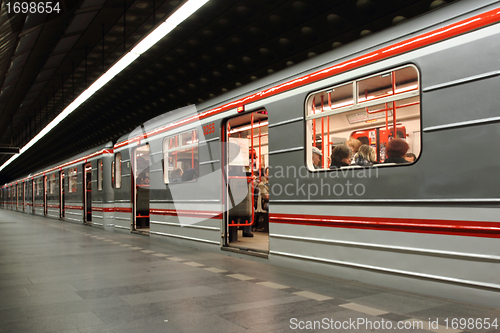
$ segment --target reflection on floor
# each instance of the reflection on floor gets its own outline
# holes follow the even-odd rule
[[[265,252],[269,251],[269,236],[268,232],[252,231],[254,237],[243,237],[242,230],[238,230],[238,240],[234,242],[229,243],[230,246],[247,249],[251,249]]]

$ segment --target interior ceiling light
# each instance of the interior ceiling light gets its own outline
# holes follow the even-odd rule
[[[210,0],[189,0],[171,15],[161,24],[138,43],[131,51],[126,54],[119,60],[90,86],[69,105],[53,120],[24,146],[20,150],[19,154],[13,156],[0,167],[0,172],[22,154],[30,148],[54,128],[58,124],[113,78],[140,56],[169,33],[177,26],[189,17],[206,3]]]

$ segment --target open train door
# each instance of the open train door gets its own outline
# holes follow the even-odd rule
[[[149,166],[150,161],[149,159],[150,149],[148,144],[135,148],[133,155],[134,160],[133,167],[134,165],[133,190],[133,207],[134,223],[133,230],[139,233],[149,235],[150,230],[149,197],[149,183],[150,179]]]
[[[225,187],[223,193],[223,200],[225,207],[224,229],[222,246],[232,250],[250,252],[254,254],[260,253],[266,255],[269,250],[269,215],[268,194],[265,199],[259,195],[259,186],[269,186],[268,181],[265,175],[265,170],[268,165],[268,117],[266,109],[260,109],[227,120],[224,125],[222,140],[224,144],[222,169]],[[264,205],[266,210],[261,209]]]

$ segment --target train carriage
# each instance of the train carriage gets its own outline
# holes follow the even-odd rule
[[[62,187],[60,190],[60,199],[64,208],[60,214],[65,221],[84,223],[88,225],[94,225],[101,228],[107,224],[113,224],[113,196],[110,177],[111,169],[111,161],[112,149],[110,149],[111,144],[108,143],[84,152],[54,167],[60,170],[60,175]],[[107,175],[108,181],[104,181],[104,175]]]
[[[460,2],[319,56],[194,107],[169,112],[109,145],[87,152],[30,179],[24,195],[27,206],[33,196],[34,213],[40,215],[58,200],[50,186],[63,184],[57,195],[64,201],[60,215],[67,221],[114,227],[115,231],[139,233],[174,243],[216,251],[229,251],[266,258],[270,263],[338,277],[499,307],[500,260],[497,180],[500,161],[489,157],[490,144],[500,139],[495,97],[500,83],[498,76],[500,32],[499,1]],[[348,165],[330,169],[333,148],[346,143],[350,137],[361,140],[376,152],[376,164],[371,166]],[[391,140],[404,140],[417,159],[410,163],[384,163]],[[4,208],[13,210],[20,190],[10,184],[2,190]],[[260,182],[268,187],[269,199],[264,196]]]

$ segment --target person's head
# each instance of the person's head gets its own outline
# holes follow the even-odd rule
[[[182,181],[190,181],[196,179],[196,170],[192,168],[185,170],[184,173],[182,175]]]
[[[323,155],[321,151],[321,150],[316,147],[313,146],[312,149],[312,157],[313,165],[317,167],[320,166],[321,162],[321,156]]]
[[[416,155],[412,153],[406,153],[405,159],[409,162],[411,163],[415,162],[416,158]]]
[[[362,144],[358,139],[351,138],[353,139],[349,139],[345,144],[350,148],[353,153],[354,154],[358,152],[359,148]]]
[[[362,144],[363,145],[369,145],[369,141],[368,137],[364,136],[360,136],[362,137],[358,137],[358,139]]]
[[[368,161],[373,163],[376,162],[376,154],[374,148],[368,145],[361,145],[358,151],[358,156],[359,156]]]
[[[265,177],[268,178],[269,178],[269,167],[266,167],[264,173]]]
[[[386,153],[388,158],[395,157],[405,157],[406,152],[409,148],[408,144],[404,140],[397,138],[391,140],[388,144],[386,148]]]
[[[178,168],[177,168],[173,170],[172,171],[170,176],[172,179],[181,178],[182,176],[182,169]]]
[[[340,163],[350,164],[351,160],[351,151],[347,145],[337,145],[333,151],[331,161],[332,159],[332,165],[333,165],[337,166],[342,164]]]

